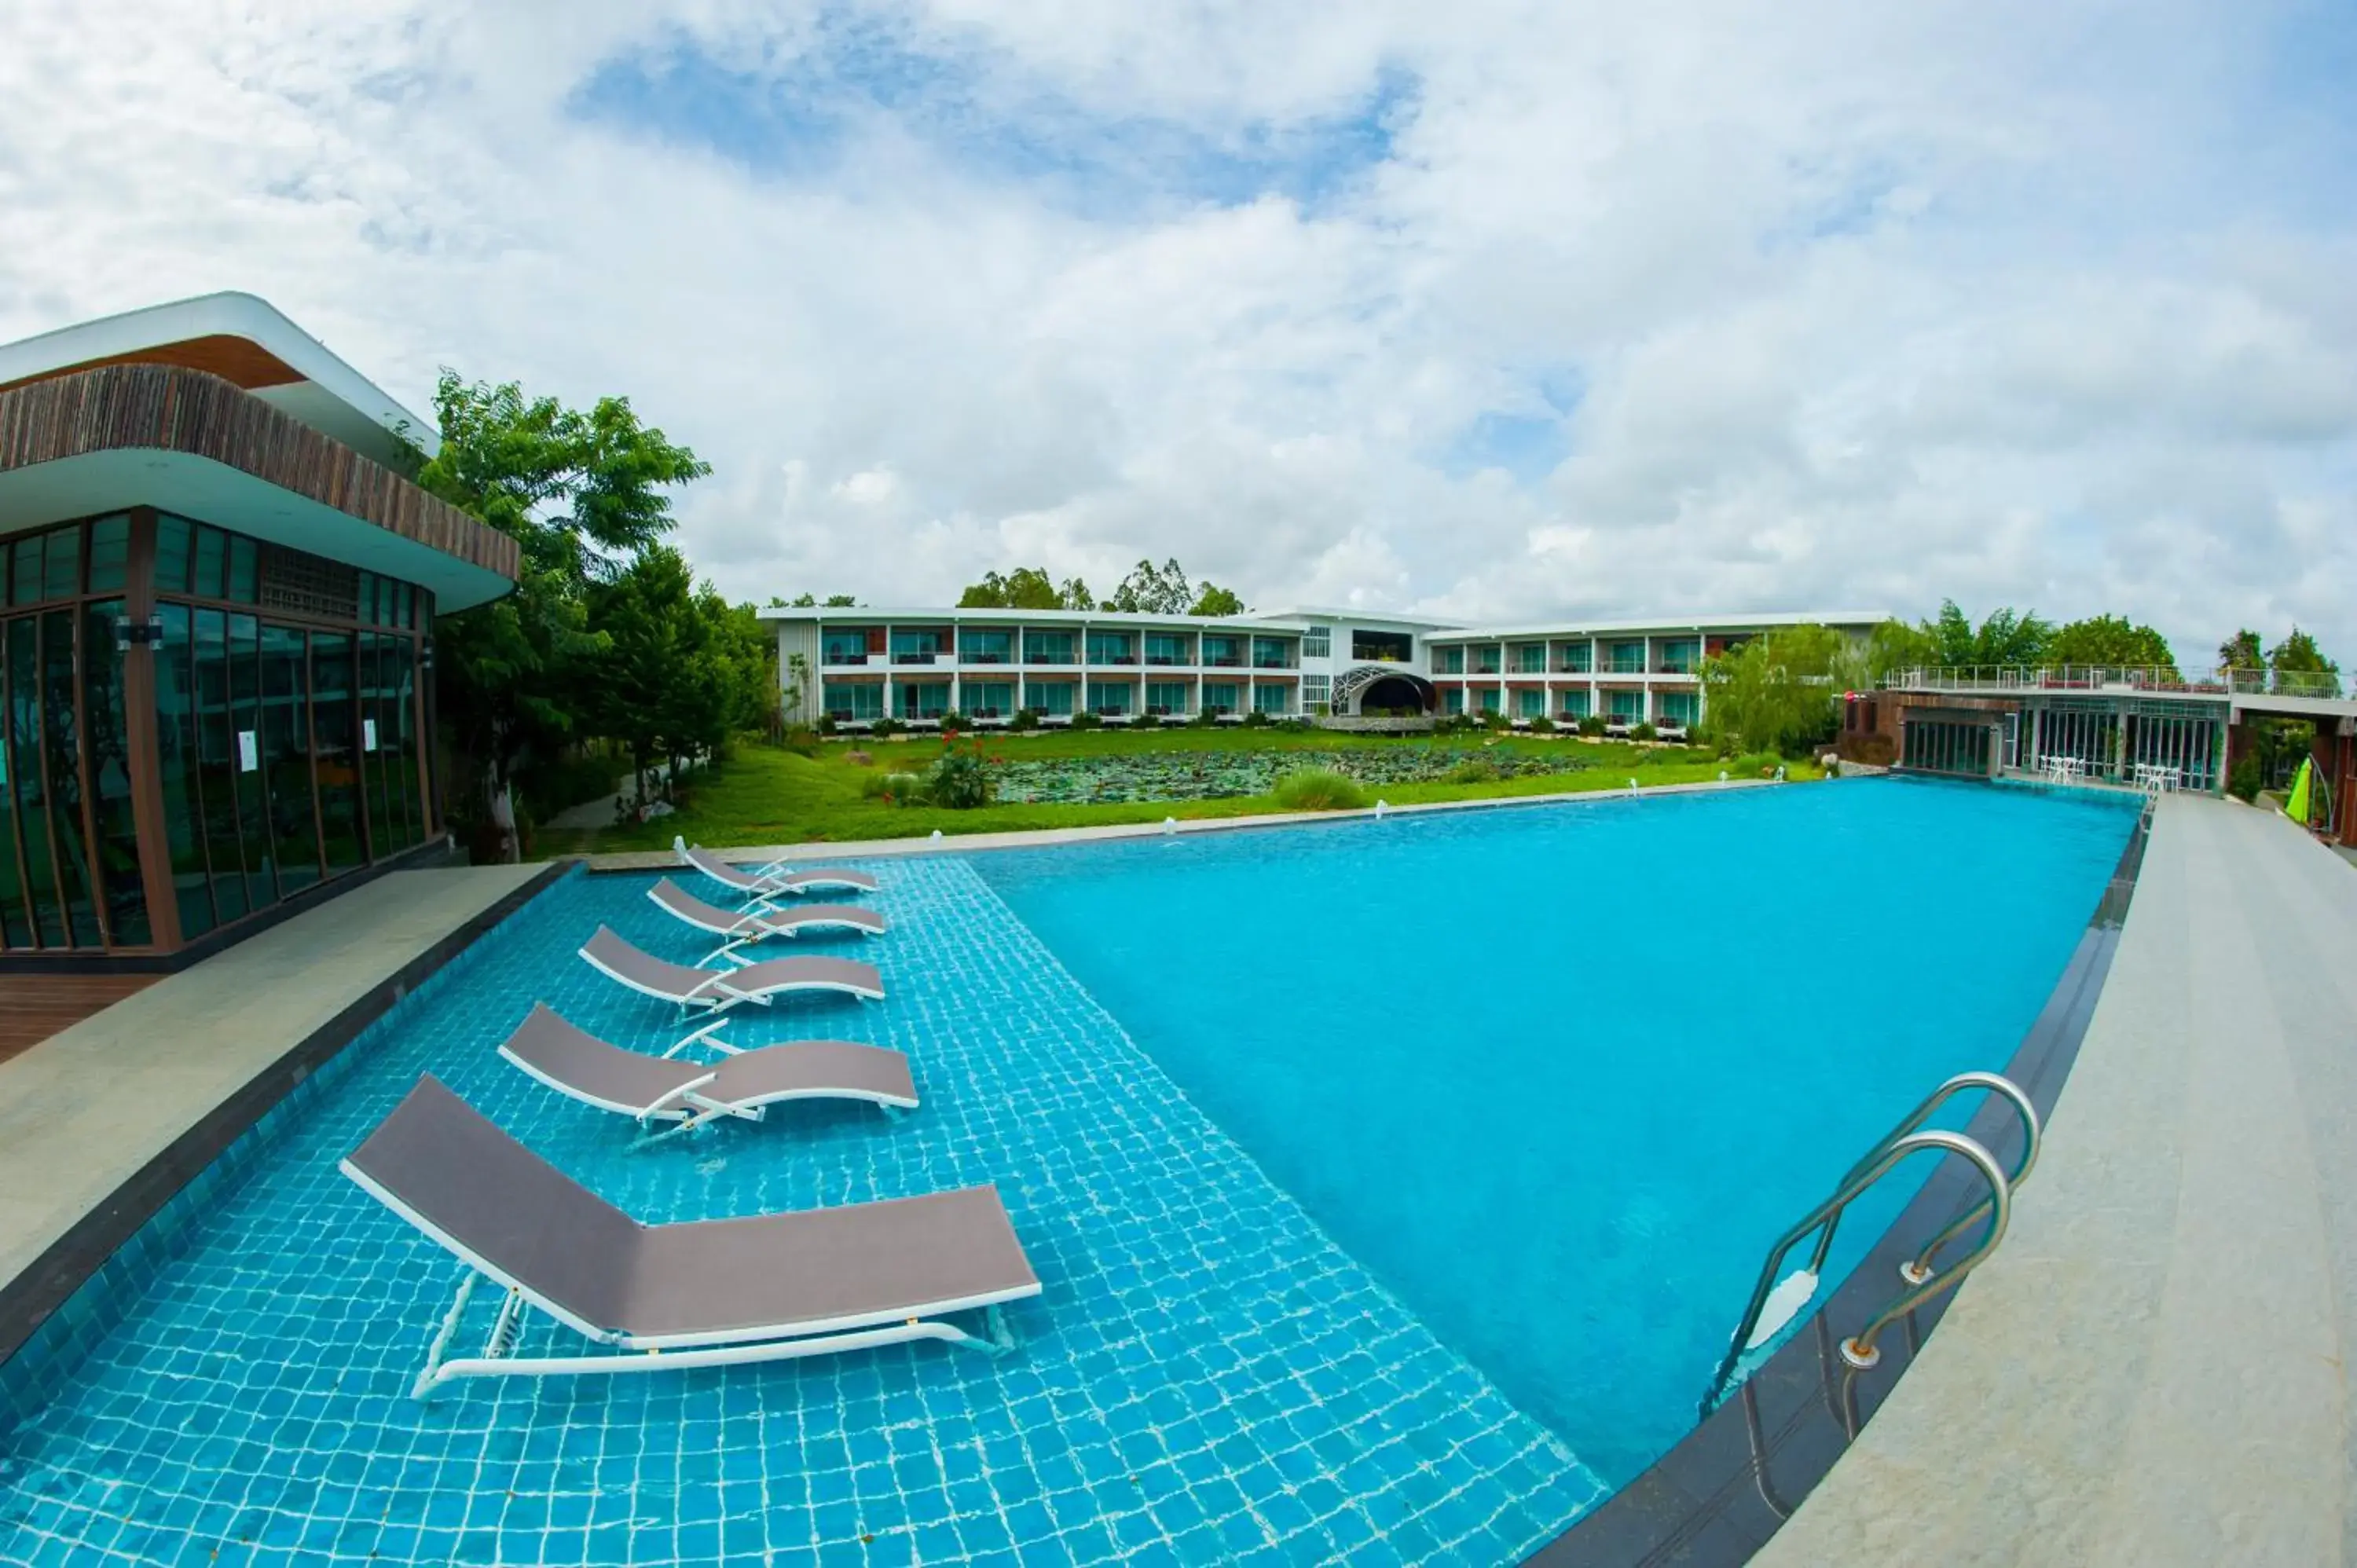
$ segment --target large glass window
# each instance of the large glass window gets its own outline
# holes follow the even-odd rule
[[[1025,684],[1027,706],[1039,713],[1050,715],[1069,715],[1074,710],[1075,684],[1071,681],[1052,682],[1027,681]]]
[[[1500,645],[1491,644],[1472,646],[1469,650],[1471,656],[1469,668],[1475,673],[1491,674],[1500,673],[1501,667]]]
[[[48,805],[48,779],[43,755],[44,747],[39,617],[24,615],[6,623],[10,775],[13,781],[17,851],[22,859],[29,922],[39,947],[68,946],[66,920],[59,895]]]
[[[1106,682],[1092,681],[1087,683],[1087,704],[1091,711],[1106,715],[1125,715],[1131,712],[1135,688],[1127,682]]]
[[[1145,636],[1145,662],[1149,665],[1167,666],[1181,665],[1189,661],[1187,635],[1176,633],[1149,633]]]
[[[882,715],[882,685],[872,682],[830,682],[822,683],[822,708],[838,722],[869,722]]]
[[[1431,655],[1434,673],[1460,674],[1465,671],[1465,648],[1459,644],[1432,649]]]
[[[317,812],[312,786],[308,674],[304,633],[290,628],[265,623],[261,629],[261,755],[273,855],[281,898],[319,881],[320,861]]]
[[[1590,693],[1585,688],[1563,691],[1558,695],[1560,716],[1568,720],[1577,721],[1587,717],[1590,710]]]
[[[81,762],[81,729],[76,695],[75,615],[70,608],[46,612],[41,618],[44,758],[48,777],[48,799],[58,876],[74,946],[99,946],[102,942],[93,865],[86,846],[82,811],[84,793]]]
[[[1188,711],[1188,688],[1185,682],[1148,682],[1146,687],[1145,711],[1158,715],[1184,715]]]
[[[1613,642],[1609,646],[1609,671],[1616,673],[1631,673],[1642,671],[1644,665],[1644,644],[1642,640]]]
[[[192,613],[186,606],[165,604],[157,609],[163,634],[155,650],[155,689],[157,759],[164,806],[167,843],[182,939],[190,940],[211,929],[217,921],[210,885],[199,789],[197,704],[194,692]]]
[[[1544,715],[1546,693],[1543,688],[1526,687],[1515,691],[1515,712],[1517,716],[1526,719],[1536,718]]]
[[[1252,639],[1253,664],[1255,668],[1273,669],[1293,668],[1297,661],[1295,653],[1297,643],[1294,639],[1255,636]]]
[[[950,646],[948,633],[941,628],[895,629],[890,633],[890,651],[895,663],[931,663]]]
[[[1001,629],[964,628],[959,634],[960,658],[968,663],[1005,664],[1011,661],[1012,632]]]
[[[113,628],[124,610],[122,600],[87,601],[83,612],[83,671],[82,711],[85,725],[91,826],[94,830],[99,889],[103,899],[108,940],[115,945],[145,946],[152,942],[133,802],[123,675],[125,654],[117,645]]]
[[[823,632],[823,662],[836,665],[866,663],[868,650],[868,633],[863,628],[833,628]]]
[[[238,736],[231,711],[230,654],[226,616],[222,611],[199,609],[192,615],[193,682],[198,709],[199,794],[217,912],[223,923],[243,917],[252,908],[238,807]]]
[[[1074,637],[1071,631],[1027,629],[1023,635],[1023,655],[1026,664],[1045,664],[1066,665],[1073,663]]]
[[[1236,683],[1225,682],[1205,682],[1201,687],[1200,699],[1200,712],[1216,715],[1234,714],[1238,708],[1240,689]]]
[[[936,720],[948,711],[948,684],[942,682],[899,682],[896,696],[900,716]]]
[[[1133,634],[1126,631],[1090,631],[1086,637],[1086,650],[1087,662],[1092,665],[1129,664],[1135,662],[1135,642]]]
[[[963,710],[967,716],[976,718],[996,718],[1006,716],[1013,710],[1012,683],[1005,682],[968,682],[963,683],[961,695]]]
[[[1281,714],[1290,712],[1291,689],[1283,685],[1259,685],[1254,689],[1253,704],[1255,711],[1271,714]]]
[[[259,624],[253,617],[231,613],[227,618],[231,708],[232,775],[236,782],[240,838],[248,883],[248,909],[266,908],[279,897],[274,876],[274,844],[265,801],[261,729]]]
[[[1593,642],[1588,639],[1583,639],[1556,644],[1556,669],[1566,672],[1586,673],[1591,670],[1593,660]]]
[[[1544,672],[1546,648],[1544,643],[1522,643],[1512,646],[1512,670],[1519,673],[1536,673]]]
[[[359,635],[360,748],[370,832],[371,858],[382,858],[397,851],[404,842],[404,830],[397,777],[398,755],[388,749],[387,711],[389,704],[386,684],[389,638],[381,633],[364,632]]]
[[[1639,691],[1618,690],[1609,693],[1609,714],[1615,722],[1634,723],[1641,720],[1644,713],[1644,693]]]
[[[1671,692],[1663,693],[1660,698],[1661,715],[1665,722],[1678,726],[1689,726],[1698,719],[1699,698],[1697,693],[1686,692]]]
[[[1241,667],[1243,660],[1241,647],[1243,639],[1237,636],[1205,633],[1200,637],[1200,662],[1207,666],[1224,668]]]
[[[319,801],[321,849],[330,876],[361,865],[367,856],[363,827],[355,692],[356,672],[352,634],[313,633],[311,639],[313,776]]]
[[[1443,693],[1443,712],[1450,715],[1457,715],[1465,713],[1465,693],[1463,687],[1449,687]]]
[[[1321,625],[1307,628],[1303,635],[1301,652],[1304,658],[1328,659],[1331,657],[1331,640],[1332,628]]]

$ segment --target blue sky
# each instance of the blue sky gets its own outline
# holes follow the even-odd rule
[[[298,15],[144,0],[25,0],[0,55],[0,338],[210,288],[260,292],[414,406],[444,365],[582,402],[617,392],[716,466],[680,502],[682,546],[729,594],[929,598],[1020,564],[1109,582],[1144,555],[1238,586],[1248,597],[1514,618],[1828,607],[2118,612],[2158,626],[2195,658],[2236,627],[2309,626],[2357,656],[2357,9],[2343,0],[1927,0],[1532,6],[1521,0],[1050,5],[1033,0],[371,1]]]

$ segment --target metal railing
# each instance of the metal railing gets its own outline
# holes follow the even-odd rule
[[[1937,1295],[1952,1289],[1998,1245],[2009,1222],[2011,1196],[2031,1175],[2039,1152],[2040,1128],[2036,1110],[2022,1089],[1999,1074],[1974,1070],[1948,1079],[1879,1140],[1843,1177],[1831,1196],[1785,1232],[1769,1252],[1744,1313],[1698,1409],[1705,1418],[1717,1406],[1745,1356],[1774,1337],[1813,1296],[1843,1216],[1848,1206],[1910,1155],[1927,1150],[1964,1157],[1988,1187],[1988,1196],[1939,1231],[1898,1269],[1906,1289],[1839,1347],[1842,1359],[1855,1369],[1868,1369],[1880,1360],[1876,1342],[1883,1329]],[[2023,1130],[2023,1150],[2012,1173],[2004,1172],[1985,1145],[1961,1133],[1921,1131],[1924,1122],[1953,1096],[1975,1089],[2000,1095],[2013,1106]],[[1988,1226],[1979,1244],[1943,1271],[1933,1272],[1938,1252],[1986,1219]],[[1793,1248],[1813,1234],[1817,1240],[1807,1266],[1780,1282],[1777,1271]],[[1772,1321],[1762,1322],[1772,1297],[1781,1296],[1782,1313]]]
[[[2130,692],[2176,695],[2272,695],[2331,700],[2345,694],[2340,676],[2330,673],[2222,668],[2184,673],[2165,666],[2085,665],[2003,666],[1912,667],[1894,670],[1885,675],[1880,685],[1886,690],[1943,693]]]

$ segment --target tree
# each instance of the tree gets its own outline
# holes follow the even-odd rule
[[[980,582],[966,586],[958,602],[958,607],[1045,609],[1066,607],[1058,589],[1043,568],[1017,568],[1005,576],[995,571],[986,574]]]
[[[438,380],[436,401],[441,449],[414,467],[422,488],[518,540],[522,564],[513,593],[445,620],[437,627],[436,671],[438,709],[463,749],[470,795],[497,827],[503,854],[516,857],[511,789],[517,768],[536,756],[547,757],[575,732],[584,693],[585,662],[603,647],[587,624],[585,593],[673,527],[669,489],[710,473],[709,465],[639,420],[626,399],[607,397],[587,411],[567,408],[553,398],[527,400],[517,383],[468,383],[447,369]]]
[[[1245,613],[1246,607],[1236,593],[1206,581],[1202,585],[1200,594],[1187,613],[1193,616],[1205,617],[1237,616]]]
[[[2324,657],[2312,636],[2295,626],[2285,639],[2267,652],[2267,663],[2278,690],[2297,689],[2319,694],[2339,695],[2338,663]],[[2287,675],[2307,679],[2285,682],[2282,678]]]
[[[1924,627],[1937,641],[1942,664],[1949,666],[2036,666],[2045,661],[2053,628],[2032,611],[2018,613],[2008,607],[1992,610],[1976,629],[1953,600],[1943,600],[1938,618]]]
[[[2052,635],[2046,650],[2046,661],[2053,664],[2152,667],[2162,670],[2171,681],[2179,678],[2178,667],[2166,639],[2156,629],[2147,625],[2133,625],[2121,616],[2101,615],[2069,623]]]
[[[1187,614],[1196,596],[1178,562],[1171,557],[1158,569],[1147,559],[1141,559],[1103,607],[1118,612],[1176,615]]]
[[[1878,624],[1870,632],[1866,653],[1869,681],[1878,682],[1893,671],[1938,665],[1943,662],[1940,641],[1927,624],[1917,626],[1894,618]]]
[[[2239,630],[2218,649],[2218,662],[2221,669],[2255,671],[2266,668],[2259,634],[2247,628]]]
[[[1067,580],[1058,593],[1058,607],[1074,610],[1090,610],[1101,607],[1082,579],[1075,576]]]
[[[1832,736],[1837,725],[1839,693],[1860,683],[1865,661],[1842,633],[1823,626],[1804,625],[1766,633],[1705,661],[1701,671],[1706,731],[1743,752],[1771,749],[1795,755]]]

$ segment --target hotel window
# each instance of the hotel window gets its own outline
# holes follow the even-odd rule
[[[1556,669],[1562,672],[1583,673],[1590,671],[1592,665],[1593,643],[1588,639],[1583,639],[1556,644]]]
[[[1615,642],[1609,645],[1609,671],[1615,673],[1641,673],[1644,668],[1644,644],[1641,640]]]
[[[1254,711],[1273,715],[1287,714],[1291,711],[1290,698],[1291,692],[1288,686],[1269,684],[1255,686],[1253,696]]]
[[[822,682],[822,708],[837,722],[870,722],[882,716],[882,686],[875,682]]]
[[[1700,660],[1700,642],[1695,638],[1666,640],[1662,646],[1660,667],[1664,672],[1689,673],[1695,670]]]
[[[1262,669],[1283,669],[1295,667],[1296,661],[1294,651],[1297,645],[1293,639],[1254,636],[1252,639],[1253,667]]]
[[[890,634],[890,653],[894,664],[931,664],[948,648],[948,634],[937,628],[894,631]]]
[[[1188,644],[1189,639],[1185,634],[1163,633],[1149,633],[1145,636],[1145,663],[1151,666],[1177,666],[1189,662]]]
[[[1693,693],[1664,693],[1660,697],[1661,714],[1664,722],[1682,726],[1691,725],[1698,717],[1699,695]]]
[[[1091,631],[1086,636],[1087,662],[1092,665],[1127,665],[1135,662],[1134,635],[1125,631]]]
[[[1493,644],[1477,646],[1471,649],[1471,670],[1473,673],[1491,674],[1500,673],[1501,670],[1500,646]]]
[[[1489,687],[1480,690],[1480,710],[1485,714],[1502,712],[1502,694],[1497,687]]]
[[[1189,688],[1185,682],[1148,682],[1146,687],[1146,712],[1160,716],[1185,715],[1188,712]]]
[[[868,640],[866,631],[859,628],[824,630],[822,635],[823,662],[833,665],[860,665],[867,662]]]
[[[1565,719],[1576,721],[1587,717],[1590,711],[1590,693],[1585,688],[1559,693],[1559,715]]]
[[[1450,715],[1459,715],[1465,712],[1465,690],[1460,687],[1450,687],[1444,692],[1444,712]]]
[[[1073,635],[1071,631],[1026,630],[1023,635],[1024,661],[1028,664],[1068,665],[1074,662],[1073,653],[1074,644]]]
[[[1204,633],[1200,639],[1201,649],[1200,662],[1205,666],[1227,668],[1242,667],[1243,660],[1241,649],[1242,639],[1236,636]]]
[[[1054,715],[1068,715],[1072,713],[1074,703],[1074,682],[1025,682],[1026,706],[1042,714]]]
[[[1352,657],[1357,660],[1379,662],[1407,662],[1413,657],[1413,637],[1407,633],[1354,628],[1351,640]]]
[[[1465,649],[1459,644],[1433,649],[1432,653],[1434,672],[1444,674],[1463,674],[1465,668]]]
[[[962,711],[970,718],[996,718],[1007,716],[1012,709],[1012,683],[1000,682],[963,682],[961,693]]]
[[[948,685],[943,682],[899,682],[896,697],[899,717],[931,719],[939,719],[948,709]]]
[[[1301,682],[1301,698],[1304,714],[1318,712],[1329,705],[1330,696],[1329,677],[1323,675],[1305,675]]]
[[[1526,719],[1544,716],[1546,693],[1543,688],[1518,688],[1515,693],[1517,716]]]
[[[1239,688],[1234,682],[1207,682],[1201,687],[1200,712],[1217,715],[1231,714],[1236,712],[1239,699]]]
[[[1125,715],[1132,711],[1135,688],[1127,682],[1104,682],[1092,681],[1087,683],[1086,699],[1090,711],[1107,715]]]
[[[1624,723],[1634,723],[1642,720],[1644,712],[1644,693],[1636,691],[1616,691],[1609,693],[1609,714],[1614,720]]]
[[[1525,643],[1512,645],[1512,670],[1518,673],[1544,673],[1546,648],[1544,643]]]
[[[1305,658],[1326,659],[1331,657],[1331,627],[1313,626],[1304,631],[1301,646],[1301,656]]]
[[[1006,630],[965,628],[959,632],[960,659],[963,662],[974,664],[1005,664],[1010,662],[1012,634]]]

